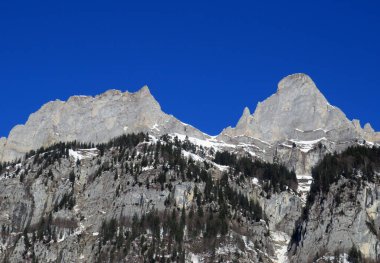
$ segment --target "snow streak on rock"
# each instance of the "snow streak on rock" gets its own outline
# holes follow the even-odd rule
[[[271,238],[272,238],[275,250],[275,254],[276,258],[272,259],[277,263],[289,263],[289,261],[287,255],[287,249],[289,244],[290,238],[290,236],[285,233],[281,232],[271,232]]]

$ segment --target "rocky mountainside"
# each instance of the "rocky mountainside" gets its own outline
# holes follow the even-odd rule
[[[74,96],[69,98],[67,102],[57,100],[46,104],[38,111],[30,116],[26,124],[14,127],[10,133],[8,139],[2,138],[0,141],[0,161],[11,161],[19,158],[31,150],[49,146],[55,143],[73,141],[100,143],[105,142],[117,136],[127,133],[139,132],[142,131],[160,135],[168,133],[176,133],[203,138],[208,137],[198,130],[191,126],[181,122],[174,117],[166,114],[162,112],[159,104],[151,94],[147,85],[135,93],[123,92],[116,90],[110,90],[96,97],[84,96]]]
[[[135,93],[123,92],[116,90],[110,90],[96,97],[84,96],[76,96],[69,98],[68,102],[58,101],[49,102],[38,111],[32,114],[25,125],[19,125],[13,128],[8,137],[0,139],[0,161],[5,162],[20,158],[29,151],[41,147],[46,147],[55,143],[73,141],[101,143],[123,134],[137,132],[148,132],[155,135],[174,134],[188,136],[203,140],[225,143],[254,155],[265,161],[271,162],[279,160],[299,174],[310,174],[312,168],[320,158],[327,152],[341,151],[361,140],[371,143],[380,142],[380,133],[375,132],[369,123],[361,128],[359,120],[349,121],[341,110],[329,104],[309,76],[302,74],[293,74],[280,81],[277,92],[266,100],[258,105],[255,113],[251,115],[249,109],[245,108],[243,114],[235,128],[227,127],[216,137],[211,137],[191,126],[181,122],[171,115],[165,114],[146,86]],[[320,142],[324,145],[324,149],[315,151]]]
[[[289,169],[293,169],[299,174],[310,174],[312,168],[326,153],[339,152],[359,142],[372,144],[380,141],[380,133],[373,130],[370,124],[366,124],[363,129],[358,120],[350,121],[340,109],[330,104],[316,86],[310,77],[304,74],[294,74],[284,78],[279,82],[277,92],[263,102],[259,102],[255,111],[251,116],[249,109],[245,108],[243,114],[235,128],[229,127],[223,130],[217,138],[228,143],[250,145],[251,150],[263,160],[271,162],[278,160],[287,165]]]
[[[181,141],[176,137],[164,136],[158,139],[150,135],[140,134],[121,137],[102,145],[88,145],[73,143],[62,143],[30,153],[23,162],[0,168],[0,186],[1,234],[0,259],[4,262],[109,262],[205,262],[217,261],[260,262],[273,262],[286,257],[286,247],[293,230],[293,221],[301,215],[302,203],[296,192],[297,180],[294,173],[288,172],[285,167],[255,162],[250,158],[240,159],[233,154],[226,167],[224,157],[187,140]]]
[[[59,101],[49,102],[30,117],[25,125],[16,126],[7,137],[0,140],[0,261],[5,262],[266,262],[276,263],[299,262],[380,262],[380,221],[379,208],[380,158],[379,149],[380,135],[367,124],[362,128],[357,120],[349,121],[342,111],[330,105],[307,74],[293,74],[281,80],[276,93],[258,105],[253,115],[246,107],[236,127],[224,129],[219,136],[209,136],[165,113],[146,87],[134,93],[111,90],[95,97],[73,96],[66,102]]]
[[[279,82],[277,92],[266,100],[258,104],[254,114],[251,115],[249,109],[245,108],[243,114],[235,128],[227,128],[220,134],[232,137],[244,136],[256,138],[272,143],[292,139],[302,141],[311,141],[319,139],[323,137],[331,141],[336,142],[360,138],[371,141],[376,141],[380,140],[380,134],[373,131],[370,124],[366,124],[364,129],[360,128],[360,124],[357,120],[353,122],[349,121],[341,110],[334,106],[330,105],[326,99],[316,86],[310,77],[304,74],[294,74],[284,78]]]
[[[332,255],[355,249],[363,256],[355,262],[380,262],[380,219],[379,215],[380,205],[379,187],[380,177],[380,148],[352,147],[340,154],[326,156],[313,170],[314,181],[311,188],[305,208],[294,232],[290,248],[290,257],[294,262],[313,261],[328,254]]]

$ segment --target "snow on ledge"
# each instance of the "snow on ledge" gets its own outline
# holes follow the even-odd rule
[[[315,145],[322,141],[327,141],[326,137],[322,137],[322,138],[314,140],[308,141],[300,141],[292,139],[288,140],[291,142],[296,144],[296,145],[301,151],[306,153],[313,149]]]
[[[206,139],[204,140],[193,137],[188,137],[188,140],[192,143],[198,146],[201,146],[207,148],[211,148],[218,149],[219,147],[223,147],[236,148],[236,145],[230,144],[225,143],[220,141],[216,141],[215,139]],[[179,140],[183,141],[186,139],[186,135],[176,133],[170,134],[169,135],[173,137],[178,137]]]
[[[160,131],[159,127],[158,129],[159,126],[156,122],[151,128],[151,130],[157,130],[159,133]]]

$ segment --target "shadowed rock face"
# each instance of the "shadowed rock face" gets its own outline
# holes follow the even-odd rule
[[[55,101],[47,103],[38,111],[32,114],[25,125],[19,125],[13,128],[8,138],[2,138],[0,141],[0,161],[10,161],[23,156],[26,152],[56,143],[62,141],[75,141],[99,143],[110,141],[109,140],[124,133],[143,132],[160,135],[174,132],[200,138],[204,138],[208,136],[189,125],[182,123],[172,116],[162,112],[159,104],[150,93],[149,89],[145,86],[136,93],[123,92],[116,90],[110,90],[102,94],[95,97],[85,96],[72,96],[67,102],[59,101]]]
[[[341,110],[329,104],[310,77],[304,74],[294,74],[284,78],[279,82],[277,92],[262,103],[259,103],[253,115],[249,115],[249,110],[245,109],[243,115],[235,128],[227,128],[220,135],[229,137],[245,136],[258,138],[272,143],[288,139],[309,140],[313,140],[325,137],[332,141],[338,141],[363,137],[369,140],[376,141],[380,135],[375,133],[369,124],[367,124],[365,130],[349,121]]]

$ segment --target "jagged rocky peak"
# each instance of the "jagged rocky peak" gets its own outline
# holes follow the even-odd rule
[[[249,117],[251,115],[250,111],[248,107],[245,107],[243,111],[243,116],[241,117]]]
[[[202,138],[208,136],[191,126],[183,123],[172,116],[162,112],[159,104],[152,95],[148,87],[145,86],[138,91],[133,93],[116,90],[109,90],[101,94],[94,97],[90,96],[74,96],[69,98],[66,102],[58,100],[50,102],[42,106],[41,109],[31,115],[25,125],[18,125],[12,129],[7,139],[0,140],[0,161],[10,161],[23,156],[26,152],[50,145],[62,141],[76,141],[98,143],[105,142],[124,133],[143,132],[160,135],[167,133],[177,133]]]
[[[375,131],[372,127],[370,123],[366,123],[364,127],[364,131],[370,133],[374,133]]]
[[[152,96],[150,92],[150,90],[148,86],[146,85],[145,85],[139,90],[139,94],[147,96]]]
[[[349,121],[343,112],[339,109],[331,105],[317,87],[311,78],[307,74],[297,73],[288,76],[282,79],[278,85],[277,92],[264,101],[258,104],[256,109],[253,115],[247,117],[247,111],[245,111],[236,128],[227,128],[222,132],[221,137],[252,137],[271,142],[293,139],[302,140],[315,140],[325,137],[333,141],[337,141],[351,139],[356,139],[364,136],[371,137],[371,128],[367,125],[366,134],[363,129],[357,127],[357,123]]]
[[[380,132],[376,132],[373,128],[370,123],[366,123],[363,128],[361,125],[360,120],[354,119],[352,122],[353,125],[357,132],[361,135],[362,139],[369,140],[367,141],[374,142],[380,142]]]
[[[247,107],[245,107],[242,115],[238,122],[237,127],[243,127],[248,124],[251,118],[251,114],[249,108]]]

